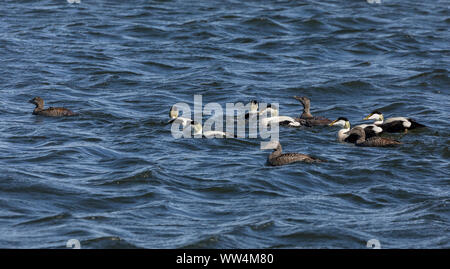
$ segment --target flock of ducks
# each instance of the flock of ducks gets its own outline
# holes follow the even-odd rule
[[[355,126],[352,129],[348,119],[344,117],[340,117],[333,121],[321,116],[313,116],[310,111],[310,99],[304,96],[302,97],[294,96],[303,106],[303,111],[300,117],[294,118],[287,116],[280,116],[277,108],[268,104],[264,110],[258,111],[259,106],[256,100],[250,101],[250,108],[249,112],[245,114],[245,119],[248,120],[253,117],[258,117],[263,114],[266,115],[270,114],[270,117],[263,117],[261,121],[262,125],[269,125],[274,123],[278,123],[282,126],[299,127],[303,126],[307,127],[322,126],[340,126],[341,128],[337,135],[338,141],[343,142],[351,143],[357,146],[368,147],[387,147],[399,145],[400,141],[380,136],[382,133],[394,133],[403,132],[407,134],[408,130],[427,127],[408,117],[396,117],[385,119],[382,113],[378,111],[374,111],[363,119],[375,121],[371,124],[363,124]],[[277,141],[267,143],[264,149],[275,149],[268,157],[268,163],[273,166],[278,166],[296,162],[319,163],[325,161],[314,157],[299,153],[282,153],[282,145]],[[170,119],[169,123],[178,122],[184,127],[191,127],[194,135],[201,135],[206,138],[219,137],[234,137],[230,133],[218,131],[202,131],[202,125],[188,118],[180,117],[177,106],[172,106],[169,113]],[[44,100],[38,96],[29,101],[36,106],[32,114],[52,117],[71,116],[79,115],[70,110],[62,107],[56,107],[44,108]]]

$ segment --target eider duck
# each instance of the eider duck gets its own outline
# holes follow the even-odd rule
[[[332,126],[336,125],[342,127],[342,129],[338,131],[338,141],[340,142],[344,142],[355,143],[355,142],[357,138],[353,136],[349,136],[350,131],[351,131],[350,127],[350,123],[348,119],[344,117],[339,117],[339,118],[333,121],[328,126]],[[353,128],[357,128],[358,127],[363,129],[367,138],[373,137],[381,133],[382,133],[383,129],[380,127],[373,124],[365,124],[363,125],[358,125]]]
[[[268,124],[278,123],[281,125],[285,125],[293,127],[298,127],[302,125],[301,122],[296,121],[294,118],[287,116],[274,116],[272,117],[264,117],[261,121],[261,123],[265,126],[270,125]]]
[[[254,100],[253,99],[250,103],[250,110],[245,115],[245,119],[247,120],[251,117],[259,116],[265,114],[263,115],[268,115],[270,112],[270,116],[278,116],[278,109],[270,104],[266,104],[268,105],[263,109],[264,110],[258,111],[259,107],[259,105],[258,101]]]
[[[179,117],[179,114],[178,109],[175,105],[173,106],[172,106],[169,113],[169,117],[172,119],[168,121],[168,123],[172,123],[174,122],[181,123],[182,126],[185,127],[191,123],[191,119],[189,118]]]
[[[331,120],[324,117],[318,116],[313,116],[310,112],[310,100],[308,97],[304,96],[300,97],[296,96],[292,97],[294,98],[302,103],[303,107],[303,111],[301,116],[295,120],[300,121],[302,121],[300,120],[306,121],[306,125],[311,126],[321,126],[328,125],[332,122]]]
[[[296,162],[300,162],[315,163],[323,162],[324,161],[304,154],[296,153],[282,153],[282,149],[281,144],[277,141],[272,141],[274,142],[270,142],[262,149],[274,149],[274,151],[269,155],[268,159],[268,163],[273,166],[279,166],[288,164]]]
[[[245,119],[247,120],[251,117],[257,116],[258,114],[258,108],[259,106],[258,101],[254,100],[253,99],[250,103],[250,110],[245,115]]]
[[[266,115],[270,114],[271,118],[272,117],[278,116],[278,109],[274,106],[271,105],[273,104],[267,104],[266,108],[262,109],[264,110],[259,111],[259,115]]]
[[[378,111],[371,112],[371,114],[364,118],[364,120],[374,120],[374,124],[382,128],[386,132],[392,133],[399,132],[406,132],[411,129],[420,128],[426,127],[426,126],[417,122],[413,119],[405,117],[394,117],[384,120],[384,117],[382,113]]]
[[[202,135],[203,138],[231,138],[236,137],[232,134],[227,132],[217,131],[204,131],[202,130],[202,126],[201,124],[197,122],[192,120],[190,123],[190,124],[193,128],[193,134],[194,136],[198,135]]]
[[[259,106],[257,100],[252,100],[250,104],[250,111],[244,115],[247,121],[250,117],[258,116],[264,126],[275,123],[279,123],[280,125],[284,125],[293,127],[297,127],[303,125],[297,121],[293,118],[288,116],[279,116],[277,108],[271,104],[267,104],[267,106],[262,110],[258,112]]]
[[[355,145],[359,146],[370,147],[387,147],[402,144],[400,141],[395,140],[387,138],[376,136],[371,137],[366,139],[366,133],[363,128],[359,127],[355,127],[348,133],[350,138],[351,137],[355,137]]]
[[[32,114],[35,115],[39,115],[52,117],[69,116],[73,116],[77,115],[77,114],[68,109],[61,107],[50,107],[46,109],[44,109],[44,101],[41,97],[36,97],[30,100],[29,99],[29,103],[35,104],[35,109],[34,109]]]

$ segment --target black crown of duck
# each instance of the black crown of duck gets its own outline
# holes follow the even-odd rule
[[[73,116],[77,114],[68,109],[61,107],[50,107],[46,109],[44,109],[44,101],[43,99],[39,97],[32,98],[34,99],[29,100],[29,102],[36,105],[35,109],[34,109],[32,114],[35,115],[39,115],[53,117],[69,116]]]

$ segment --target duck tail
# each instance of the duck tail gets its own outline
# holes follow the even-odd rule
[[[317,163],[328,162],[325,160],[314,157],[311,157],[311,162],[313,163]]]
[[[413,119],[409,119],[411,123],[411,125],[410,129],[419,128],[423,128],[428,126],[422,125],[424,124],[419,123]]]

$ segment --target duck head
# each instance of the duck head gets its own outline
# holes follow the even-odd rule
[[[37,106],[35,107],[43,108],[44,106],[44,101],[43,99],[39,97],[36,97],[34,98],[30,100],[29,99],[29,103],[35,104]]]

